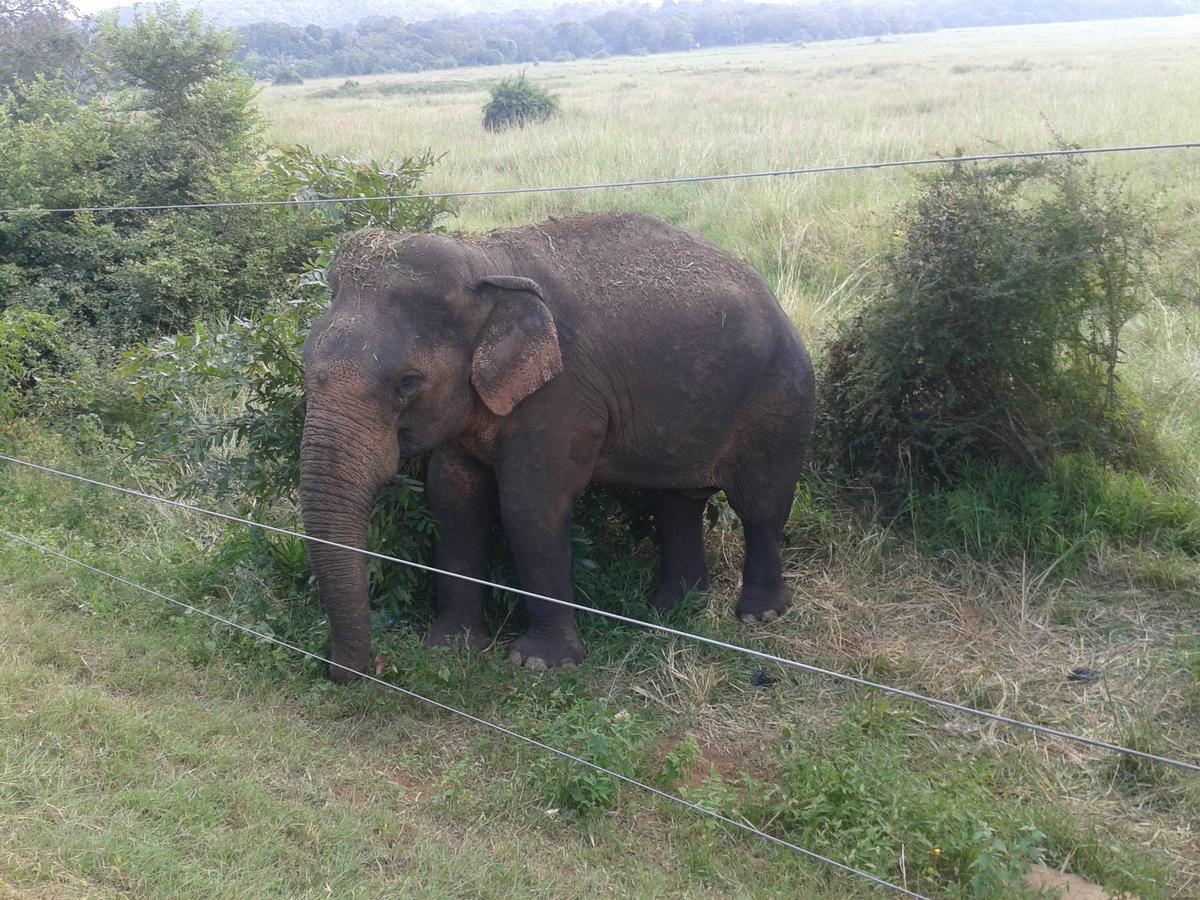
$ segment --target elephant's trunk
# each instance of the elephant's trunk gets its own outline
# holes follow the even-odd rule
[[[302,441],[300,463],[302,517],[308,536],[365,550],[368,523],[377,493],[397,471],[398,453],[395,432],[346,421],[342,415],[309,408]],[[309,542],[309,556],[332,633],[331,679],[341,682],[353,681],[357,676],[352,672],[365,672],[370,662],[371,640],[368,595],[367,557],[362,554],[316,542]]]

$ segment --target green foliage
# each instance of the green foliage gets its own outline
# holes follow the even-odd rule
[[[644,728],[635,715],[626,710],[614,711],[609,705],[598,700],[583,699],[553,713],[551,721],[538,729],[538,738],[552,746],[630,778],[635,777]],[[538,758],[534,766],[534,776],[549,800],[558,808],[568,809],[580,814],[592,814],[611,807],[618,796],[619,780],[561,757],[551,757],[547,754]]]
[[[157,6],[153,15],[136,15],[127,27],[110,18],[101,25],[99,55],[127,124],[141,126],[121,134],[121,152],[131,155],[126,163],[140,166],[133,175],[141,203],[196,202],[234,193],[252,171],[261,143],[262,120],[254,104],[254,88],[233,60],[236,42],[232,33],[209,26],[198,9],[182,12],[174,2]]]
[[[1051,463],[1041,478],[1011,468],[982,463],[969,463],[953,486],[934,486],[929,492],[911,494],[906,502],[917,534],[932,550],[958,550],[985,561],[1022,555],[1045,565],[1056,561],[1064,574],[1104,541],[1135,542],[1147,547],[1200,555],[1200,504],[1183,492],[1164,487],[1139,474],[1119,471],[1089,455],[1069,455]]]
[[[0,100],[0,206],[37,208],[148,205],[261,197],[265,188],[255,169],[261,124],[250,83],[232,64],[230,37],[205,26],[195,13],[184,16],[167,6],[158,17],[138,19],[127,29],[110,22],[101,33],[100,52],[107,75],[102,89],[82,104],[68,80],[41,77],[18,85]],[[183,328],[198,317],[248,312],[265,304],[279,289],[278,272],[298,263],[306,239],[296,214],[253,208],[212,212],[142,213],[31,213],[0,218],[0,260],[8,285],[0,305],[29,307],[58,315],[86,335],[94,350],[125,346],[151,335]]]
[[[361,82],[353,79],[348,79],[337,86],[312,92],[312,97],[324,99],[338,99],[368,96],[370,90],[364,87]]]
[[[68,343],[64,337],[59,321],[43,313],[14,307],[0,312],[0,417],[5,418],[27,412],[38,388],[44,381],[60,377],[70,354]]]
[[[524,73],[516,78],[504,79],[492,88],[490,100],[483,108],[484,118],[482,123],[487,131],[498,131],[545,121],[558,112],[560,103],[557,96],[551,94],[545,89],[528,81]]]
[[[872,873],[927,893],[935,889],[948,895],[993,898],[1010,896],[1030,863],[1040,860],[1043,835],[990,791],[991,774],[985,765],[967,760],[948,763],[940,756],[937,770],[923,771],[919,761],[928,749],[913,740],[922,727],[913,713],[876,697],[851,710],[833,734],[801,743],[785,730],[776,782],[762,783],[744,777],[739,790],[714,775],[686,796],[731,817],[742,817],[806,847]]]
[[[298,85],[303,83],[304,79],[296,69],[295,66],[285,66],[279,68],[272,77],[272,84],[279,86]]]
[[[1083,874],[1090,880],[1104,886],[1109,896],[1134,896],[1146,898],[1164,898],[1168,896],[1171,868],[1133,843],[1116,840],[1106,829],[1104,817],[1080,815],[1078,807],[1064,806],[1043,806],[1033,814],[1038,828],[1044,835],[1044,862],[1049,866]]]
[[[689,733],[664,756],[660,780],[665,788],[673,789],[685,782],[703,760],[703,755],[696,736]]]
[[[927,178],[922,193],[903,211],[897,243],[886,255],[883,280],[872,303],[841,324],[827,352],[821,402],[823,439],[842,471],[890,494],[916,484],[952,482],[967,463],[980,460],[1037,472],[1065,452],[1087,448],[1109,460],[1130,461],[1144,440],[1139,421],[1118,384],[1122,328],[1145,304],[1153,239],[1149,209],[1128,199],[1121,183],[1110,183],[1078,159],[1010,165],[948,167]]]
[[[731,0],[592,8],[573,6],[567,19],[558,0],[542,0],[534,5],[548,8],[534,11],[527,2],[513,11],[468,15],[439,15],[435,27],[421,20],[463,8],[459,2],[440,9],[408,0],[414,9],[388,2],[385,16],[377,3],[336,4],[318,0],[319,8],[302,15],[291,1],[273,0],[267,4],[220,3],[220,18],[237,25],[244,40],[243,64],[257,77],[269,76],[281,62],[295,63],[305,77],[364,74],[471,66],[687,51],[698,44],[706,48],[762,43],[801,42],[931,31],[941,28],[1071,20],[1173,15],[1196,10],[1195,0],[1165,3],[1155,0],[1051,0],[1034,4],[982,6],[970,0],[943,0],[939,2],[866,4],[852,0],[835,0],[818,5],[747,3]],[[323,27],[283,25],[304,16]],[[485,3],[473,4],[479,12]]]
[[[0,90],[10,88],[19,82],[32,80],[41,75],[63,74],[72,84],[78,84],[85,76],[85,66],[87,33],[73,21],[75,10],[66,0],[6,0],[0,7]]]

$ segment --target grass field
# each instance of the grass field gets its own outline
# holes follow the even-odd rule
[[[1171,19],[952,31],[936,34],[787,46],[758,46],[649,57],[542,64],[526,74],[562,96],[563,119],[543,127],[490,135],[479,126],[488,86],[518,67],[359,78],[362,97],[321,99],[340,79],[263,91],[273,141],[306,143],[316,150],[389,159],[427,147],[447,156],[428,180],[429,190],[477,190],[725,173],[1052,147],[1057,134],[1070,143],[1098,146],[1187,140],[1189,125],[1200,119],[1200,61],[1193,49],[1200,38],[1200,16]],[[497,227],[575,211],[616,208],[654,213],[702,233],[752,262],[767,275],[800,325],[819,325],[829,297],[887,237],[886,222],[893,205],[912,190],[912,175],[899,171],[785,178],[771,181],[470,200],[460,204],[460,226],[469,229]],[[1107,163],[1150,189],[1170,191],[1180,207],[1200,198],[1200,154],[1194,152],[1127,157]]]
[[[464,723],[367,686],[336,690],[312,667],[7,544],[0,546],[0,890],[19,896],[867,896],[867,886],[626,789],[602,803],[608,785]],[[589,660],[572,672],[542,678],[505,665],[503,644],[480,655],[424,652],[415,636],[421,616],[390,629],[379,643],[380,671],[401,685],[584,754],[886,877],[941,896],[1019,896],[1029,860],[1080,874],[1116,896],[1200,896],[1200,780],[782,671],[756,686],[756,664],[597,620],[581,622]],[[1095,146],[1195,139],[1200,113],[1200,17],[1178,19],[961,31],[901,38],[541,65],[529,74],[563,95],[562,120],[516,132],[488,135],[479,124],[487,85],[505,72],[493,68],[359,79],[359,87],[325,98],[341,81],[263,90],[273,141],[387,160],[429,147],[446,155],[426,185],[432,190],[471,190],[767,169],[1052,146],[1056,139]],[[1192,556],[1102,544],[1065,577],[1056,564],[925,551],[903,528],[864,521],[825,496],[802,496],[791,521],[787,566],[797,608],[780,622],[748,630],[731,621],[742,544],[728,520],[710,531],[713,592],[669,624],[1044,724],[1185,759],[1200,759],[1200,569]],[[479,230],[577,210],[618,208],[651,212],[704,234],[760,267],[815,348],[835,316],[857,302],[863,267],[891,237],[891,213],[915,184],[907,173],[873,172],[712,185],[471,200],[458,204],[458,226]],[[210,576],[222,528],[6,468],[0,481],[0,523],[167,593],[262,623],[287,633],[290,594],[242,567],[231,581]],[[1200,497],[1200,243],[1200,152],[1115,157],[1101,164],[1162,203],[1170,234],[1161,262],[1191,304],[1157,304],[1135,324],[1127,376]],[[169,467],[104,458],[14,423],[0,431],[3,451],[169,491]],[[655,551],[645,543],[581,576],[579,599],[641,618]],[[1097,684],[1069,683],[1065,673],[1083,665],[1104,673]]]

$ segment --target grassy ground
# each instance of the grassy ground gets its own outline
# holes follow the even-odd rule
[[[227,633],[154,600],[7,543],[0,545],[0,618],[4,623],[4,653],[0,663],[0,895],[209,897],[294,896],[498,896],[705,895],[735,884],[760,897],[827,883],[823,873],[798,865],[789,855],[701,829],[673,809],[644,801],[622,805],[609,815],[567,824],[530,776],[536,756],[497,736],[373,687],[337,690],[316,672],[251,641],[230,641]],[[64,485],[5,472],[3,524],[164,592],[192,599],[218,536],[207,524],[100,494],[81,494]],[[450,657],[423,668],[419,688],[461,705],[471,661]],[[530,717],[561,688],[490,661],[485,674],[520,695]],[[834,895],[854,896],[853,886],[834,880]]]
[[[312,667],[7,544],[0,544],[0,889],[22,896],[213,895],[621,895],[859,896],[866,887],[625,789],[554,763],[490,733],[369,687],[335,689]],[[379,671],[396,682],[645,779],[831,855],[937,895],[1017,896],[1023,862],[1036,858],[1139,897],[1200,896],[1200,780],[774,670],[755,685],[756,664],[601,621],[582,622],[590,657],[577,671],[539,678],[502,662],[514,624],[498,602],[499,645],[480,655],[424,652],[415,638],[429,611],[413,608],[381,636]],[[276,139],[385,158],[431,146],[448,154],[429,187],[459,189],[744,170],[1049,145],[1051,126],[1073,142],[1101,144],[1183,139],[1200,110],[1197,18],[1099,25],[1049,26],[541,66],[531,74],[564,94],[563,121],[501,136],[482,132],[479,108],[495,69],[361,80],[362,97],[314,97],[339,82],[265,91]],[[905,528],[865,521],[821,495],[801,497],[791,523],[787,563],[797,608],[781,622],[748,630],[732,622],[742,544],[728,518],[709,532],[712,594],[671,618],[673,625],[1015,716],[1188,759],[1200,758],[1200,574],[1194,559],[1150,546],[1097,544],[1070,572],[1051,561],[977,559],[949,543],[933,553]],[[761,267],[814,345],[833,316],[855,301],[860,268],[888,237],[889,210],[912,189],[910,175],[875,173],[730,185],[463,202],[460,224],[477,229],[586,208],[647,210],[704,233]],[[324,628],[294,587],[263,580],[251,557],[229,572],[214,563],[227,531],[173,512],[0,468],[0,524],[158,589],[320,648]],[[1195,494],[1200,481],[1200,355],[1196,309],[1162,304],[1137,323],[1127,374]],[[1182,292],[1196,273],[1193,230],[1200,205],[1200,156],[1176,154],[1110,161],[1143,192],[1160,191],[1178,239],[1163,250]],[[0,434],[6,452],[169,492],[170,468],[131,467],[103,444],[72,446],[18,422]],[[580,575],[581,600],[643,617],[655,554],[645,542]],[[1094,685],[1066,680],[1077,665],[1104,673]]]
[[[7,543],[0,548],[0,600],[6,632],[0,687],[0,873],[16,895],[322,894],[510,895],[863,895],[863,886],[622,787],[375,688],[334,689],[313,666]],[[380,637],[378,670],[403,686],[578,753],[891,879],[906,857],[910,887],[944,896],[956,882],[977,896],[1016,896],[1023,862],[1038,858],[1139,897],[1191,896],[1197,884],[1199,785],[1194,777],[1138,765],[769,668],[770,685],[758,687],[754,663],[603,622],[583,622],[590,657],[578,670],[546,678],[515,670],[502,660],[513,626],[501,625],[498,646],[481,655],[425,652],[418,644],[424,609],[412,611]],[[979,706],[1183,758],[1200,756],[1196,573],[1181,587],[1159,587],[1130,573],[1136,554],[1097,554],[1093,570],[1066,582],[1017,567],[925,558],[900,536],[821,506],[800,505],[789,566],[799,609],[784,621],[751,631],[731,623],[739,542],[726,526],[713,531],[711,551],[718,578],[707,609],[679,612],[672,624]],[[308,606],[289,601],[247,565],[228,577],[213,566],[222,530],[179,513],[20,472],[5,471],[1,524],[164,592],[322,649],[321,627]],[[645,618],[650,547],[608,560],[579,586],[584,599]],[[88,459],[17,426],[4,443],[37,458],[136,483],[156,483],[156,473]],[[1072,685],[1065,673],[1079,664],[1104,672],[1100,684]]]

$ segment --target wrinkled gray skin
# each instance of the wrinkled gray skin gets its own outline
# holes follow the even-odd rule
[[[769,621],[787,609],[791,598],[781,575],[780,544],[812,426],[813,372],[803,344],[760,275],[713,245],[651,217],[588,214],[468,239],[362,231],[343,241],[332,268],[333,305],[313,327],[305,347],[307,406],[301,460],[303,518],[309,535],[363,548],[371,506],[406,457],[431,452],[426,491],[439,528],[436,567],[480,578],[487,577],[487,537],[497,517],[503,525],[524,590],[571,601],[569,522],[573,503],[591,480],[644,488],[650,497],[662,541],[662,578],[652,602],[662,610],[709,583],[703,544],[703,509],[710,494],[722,489],[744,525],[746,550],[738,615],[746,621]],[[331,627],[335,680],[349,681],[370,662],[366,558],[353,552],[310,543],[311,559]],[[528,630],[511,645],[511,660],[538,670],[576,664],[584,657],[572,609],[530,599]],[[438,575],[437,617],[426,643],[486,646],[483,586]]]

